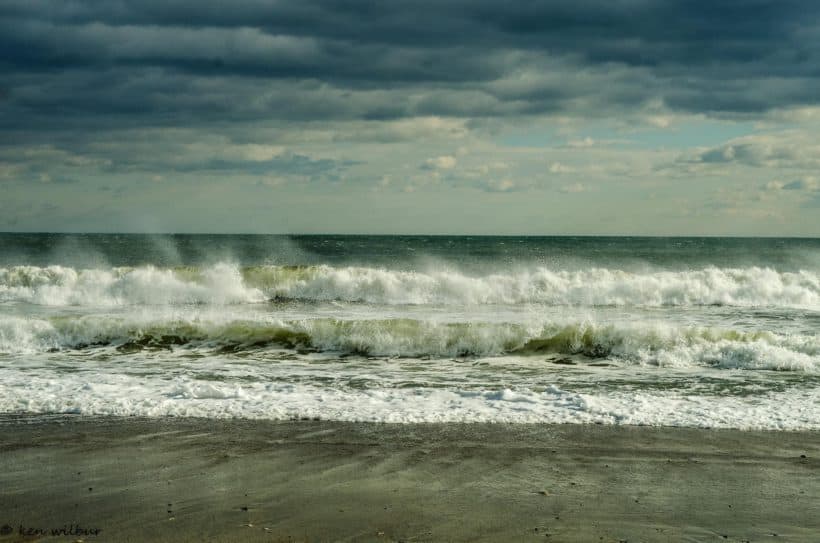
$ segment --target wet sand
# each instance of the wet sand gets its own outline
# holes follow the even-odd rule
[[[667,428],[557,425],[452,424],[401,425],[304,421],[292,422],[62,417],[4,417],[0,421],[0,541],[349,541],[820,541],[820,432],[753,432]],[[42,538],[56,528],[66,532]]]

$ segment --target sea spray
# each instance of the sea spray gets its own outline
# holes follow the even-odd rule
[[[20,266],[0,268],[0,301],[21,301],[45,305],[118,305],[198,303],[215,304],[259,303],[266,300],[341,301],[390,305],[438,305],[537,304],[567,306],[606,306],[679,307],[718,305],[756,307],[771,306],[820,309],[820,274],[814,271],[779,272],[769,268],[710,268],[686,271],[662,271],[639,273],[603,268],[576,271],[552,270],[541,267],[514,272],[475,276],[451,270],[417,272],[364,267],[298,266],[263,266],[241,267],[227,262],[205,267],[76,269],[59,266]]]
[[[815,336],[780,335],[770,332],[729,330],[698,327],[677,327],[650,322],[615,325],[590,322],[504,323],[473,322],[447,323],[409,319],[344,320],[323,318],[292,320],[263,317],[257,320],[207,320],[195,315],[182,318],[151,317],[149,313],[140,318],[55,317],[47,320],[3,317],[0,321],[0,353],[32,353],[59,350],[80,350],[112,348],[118,353],[127,354],[145,350],[197,350],[218,353],[285,349],[385,357],[486,357],[510,355],[535,356],[554,354],[580,355],[592,359],[614,359],[630,363],[664,366],[690,366],[705,365],[717,367],[816,372],[820,369],[820,340]]]

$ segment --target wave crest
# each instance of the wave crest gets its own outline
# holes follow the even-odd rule
[[[228,264],[220,264],[200,270],[183,268],[166,269],[149,266],[134,268],[88,269],[79,270],[61,266],[38,267],[34,266],[19,266],[8,268],[0,268],[0,301],[18,301],[50,306],[94,306],[249,303],[265,301],[265,296],[259,290],[246,285],[239,268]]]
[[[384,357],[430,358],[455,357],[529,356],[555,354],[611,359],[619,362],[667,367],[706,366],[729,369],[767,369],[814,372],[820,370],[820,339],[815,336],[787,336],[766,332],[749,332],[696,327],[679,327],[648,323],[625,325],[602,325],[587,321],[530,325],[510,323],[445,323],[408,319],[360,320],[315,319],[295,320],[246,320],[212,321],[196,319],[148,320],[86,317],[62,317],[44,320],[7,317],[0,320],[0,352],[19,353],[69,349],[112,348],[122,353],[156,350],[203,349],[223,354],[256,351],[275,349]]]
[[[258,266],[242,268],[223,263],[203,268],[190,267],[168,268],[145,267],[78,270],[61,266],[0,268],[0,301],[19,301],[52,306],[75,305],[98,305],[229,304],[256,303],[271,299],[360,302],[388,305],[411,304],[425,305],[540,304],[559,306],[695,306],[712,305],[820,308],[820,276],[814,271],[780,272],[768,268],[706,269],[687,271],[661,271],[638,273],[601,268],[573,271],[556,271],[541,267],[533,269],[474,276],[451,270],[403,271],[363,267],[297,266]]]

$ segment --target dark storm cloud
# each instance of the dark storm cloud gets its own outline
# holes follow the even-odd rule
[[[210,122],[267,119],[290,121],[341,119],[389,119],[417,116],[498,117],[555,113],[601,117],[620,115],[658,102],[678,111],[719,115],[758,115],[774,108],[817,104],[820,69],[820,4],[811,0],[676,1],[618,0],[575,2],[420,1],[373,2],[291,0],[238,2],[146,0],[138,1],[6,0],[0,7],[0,56],[7,127],[18,131],[120,125],[197,125]]]

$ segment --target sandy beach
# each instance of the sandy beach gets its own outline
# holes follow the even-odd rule
[[[4,416],[1,426],[0,512],[1,541],[55,540],[84,541],[759,541],[817,541],[820,536],[820,435],[815,432],[765,432],[587,425],[432,424],[402,425],[308,421],[283,422],[113,418]]]

